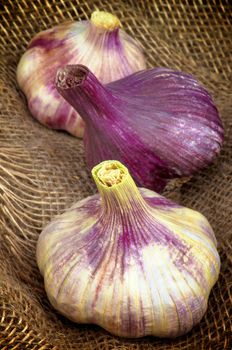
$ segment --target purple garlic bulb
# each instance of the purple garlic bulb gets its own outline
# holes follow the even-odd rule
[[[160,192],[165,186],[168,180],[178,177],[189,176],[212,162],[222,146],[224,131],[218,112],[209,94],[194,77],[188,74],[165,68],[157,68],[140,71],[122,79],[103,86],[88,68],[80,65],[73,66],[71,65],[59,70],[57,74],[57,88],[60,94],[79,112],[86,124],[84,139],[86,157],[87,163],[90,168],[104,160],[111,159],[119,160],[127,166],[137,184],[144,187]]]
[[[126,167],[116,161],[106,161],[93,168],[92,174],[100,193],[78,202],[64,213],[54,218],[41,232],[37,245],[37,262],[41,273],[44,277],[45,288],[51,304],[61,313],[73,321],[79,323],[96,323],[113,334],[125,337],[141,337],[147,335],[162,337],[176,337],[186,333],[199,323],[206,311],[209,294],[218,277],[220,268],[220,260],[216,247],[217,243],[210,224],[204,216],[193,210],[180,206],[150,190],[143,188],[137,188]]]
[[[101,11],[95,11],[92,15],[90,21],[69,22],[57,26],[51,29],[43,31],[36,35],[29,45],[28,49],[21,58],[17,68],[17,79],[19,86],[27,97],[28,105],[29,109],[34,117],[43,124],[49,127],[57,129],[62,129],[67,131],[75,136],[82,137],[84,129],[84,124],[78,113],[57,93],[55,86],[55,77],[58,68],[70,64],[75,64],[79,63],[87,65],[103,84],[122,78],[146,67],[145,60],[141,47],[137,42],[120,28],[121,24],[118,18],[109,13]]]

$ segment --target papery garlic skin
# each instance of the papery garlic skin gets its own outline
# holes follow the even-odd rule
[[[96,166],[92,173],[100,193],[82,200],[74,205],[63,214],[52,220],[40,234],[37,246],[37,263],[44,278],[47,295],[54,308],[73,321],[80,323],[96,323],[113,334],[125,337],[141,337],[147,335],[153,335],[159,337],[174,337],[184,334],[200,321],[206,311],[209,294],[219,275],[220,260],[216,247],[216,238],[206,218],[198,212],[182,207],[151,191],[143,188],[138,189],[127,170],[122,164],[116,161],[106,161]]]
[[[77,112],[57,93],[54,83],[57,69],[68,64],[74,64],[79,63],[87,65],[103,83],[107,83],[122,78],[146,67],[145,60],[142,50],[138,43],[120,28],[121,24],[118,18],[109,13],[101,11],[94,11],[90,21],[70,22],[59,25],[51,29],[43,31],[36,35],[32,40],[27,50],[22,57],[17,68],[17,79],[19,86],[27,97],[29,109],[34,117],[46,126],[57,129],[63,129],[78,137],[83,137],[84,123]]]
[[[212,162],[219,153],[223,142],[224,130],[216,107],[208,93],[192,75],[166,68],[155,68],[135,73],[125,78],[103,86],[87,67],[71,65],[59,70],[57,74],[57,88],[60,93],[80,114],[86,122],[86,126],[84,138],[85,150],[87,164],[91,168],[103,160],[112,159],[117,159],[127,166],[137,184],[144,187],[160,192],[165,186],[169,180],[177,177],[190,176]]]

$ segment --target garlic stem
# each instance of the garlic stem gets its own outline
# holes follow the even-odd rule
[[[108,163],[109,162],[102,164],[102,168],[99,169],[97,173],[97,175],[100,181],[106,186],[110,187],[116,184],[121,183],[122,180],[125,175],[123,169],[118,168],[117,164],[116,164],[112,162]]]
[[[105,30],[112,31],[120,27],[121,27],[121,23],[119,19],[115,16],[110,13],[103,11],[94,11],[91,16],[90,22],[96,27],[100,28]]]
[[[142,197],[134,181],[130,175],[126,167],[118,161],[114,160],[108,160],[99,164],[92,169],[92,175],[95,182],[99,191],[102,201],[102,207],[104,212],[110,212],[110,214],[118,213],[125,214],[125,210],[128,214],[128,216],[135,215],[135,212],[140,214],[147,212],[148,208],[146,203]]]
[[[80,65],[79,64],[78,69],[75,69],[75,66],[68,66],[64,69],[59,69],[57,75],[57,84],[58,82],[60,88],[64,89],[68,89],[74,87],[72,86],[77,86],[81,85],[84,80],[86,76],[86,69]]]
[[[115,98],[112,93],[103,86],[100,82],[88,68],[82,65],[68,65],[64,68],[60,68],[57,72],[56,79],[56,86],[58,91],[74,108],[78,110],[80,114],[86,123],[91,120],[91,121],[95,126],[99,126],[99,114],[103,119],[104,116],[109,114],[115,117],[115,113],[112,113],[112,103],[115,102]],[[89,108],[91,109],[91,113],[89,113]]]

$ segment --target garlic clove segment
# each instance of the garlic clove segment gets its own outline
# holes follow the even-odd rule
[[[36,35],[31,41],[27,50],[21,58],[17,68],[17,79],[19,86],[26,96],[29,109],[34,117],[46,126],[57,129],[64,129],[75,136],[82,137],[84,129],[84,124],[78,113],[58,94],[55,88],[55,78],[57,69],[68,64],[74,64],[78,63],[85,64],[94,72],[101,82],[106,83],[122,78],[146,67],[145,60],[141,46],[121,28],[121,23],[117,17],[107,12],[101,11],[94,11],[89,21],[69,22],[59,25],[51,29],[43,31]]]
[[[180,206],[150,190],[142,188],[137,188],[126,167],[120,161],[104,161],[92,169],[92,174],[97,186],[99,193],[78,202],[63,214],[56,217],[46,226],[40,235],[37,246],[37,263],[44,278],[46,291],[51,304],[61,313],[75,322],[97,324],[114,334],[125,337],[139,337],[150,335],[161,337],[176,337],[190,331],[194,325],[198,324],[206,311],[209,294],[219,275],[220,260],[216,247],[216,239],[207,219],[198,212]]]
[[[155,68],[135,73],[125,78],[103,86],[88,68],[80,65],[71,65],[60,69],[57,74],[56,86],[59,92],[80,114],[86,122],[86,128],[84,139],[87,164],[91,168],[103,160],[112,159],[117,159],[127,166],[137,184],[161,192],[169,179],[191,175],[212,162],[220,150],[223,142],[224,132],[222,124],[216,108],[209,94],[194,77],[188,74],[166,68]]]

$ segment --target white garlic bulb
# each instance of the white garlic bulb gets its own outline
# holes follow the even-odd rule
[[[84,64],[90,68],[96,75],[102,83],[107,83],[122,78],[146,67],[145,60],[141,47],[136,41],[120,28],[121,24],[117,17],[109,13],[102,11],[94,11],[89,21],[69,22],[41,32],[35,36],[29,45],[28,49],[21,58],[17,68],[17,79],[19,86],[27,97],[29,109],[34,117],[46,126],[57,129],[62,129],[67,131],[75,136],[82,137],[84,129],[84,123],[79,115],[57,92],[55,86],[55,80],[57,69],[68,64]]]
[[[202,318],[207,308],[207,303],[210,291],[218,278],[220,266],[220,260],[216,247],[216,238],[206,218],[198,212],[180,206],[152,191],[142,188],[138,189],[126,168],[119,161],[105,161],[93,168],[92,174],[100,193],[83,200],[74,205],[62,215],[58,216],[47,225],[39,237],[37,248],[37,260],[39,268],[44,277],[46,291],[51,304],[60,312],[77,323],[96,323],[115,335],[127,337],[141,337],[147,335],[162,337],[175,337],[190,331]]]

